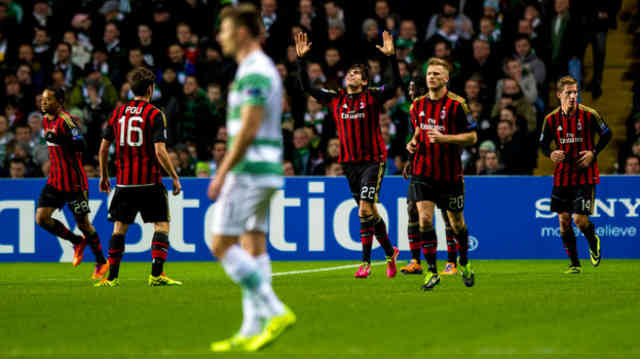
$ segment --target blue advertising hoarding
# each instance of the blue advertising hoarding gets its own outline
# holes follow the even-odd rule
[[[470,233],[471,259],[540,259],[567,258],[560,239],[557,216],[549,210],[552,181],[550,177],[465,177],[466,194],[465,217]],[[359,223],[356,206],[344,178],[296,177],[286,179],[285,187],[277,192],[271,204],[269,224],[269,253],[274,260],[356,260],[360,259]],[[51,235],[35,225],[35,212],[40,191],[46,179],[3,180],[0,185],[0,262],[70,262],[74,251],[69,243]],[[597,188],[593,221],[602,240],[603,255],[607,258],[640,258],[640,177],[620,176],[603,176]],[[171,217],[169,261],[211,260],[209,226],[214,204],[206,197],[207,179],[182,179],[183,191],[179,196],[169,195]],[[385,177],[382,186],[379,208],[388,228],[390,240],[402,250],[401,258],[408,258],[406,195],[408,182],[399,177]],[[150,246],[154,226],[142,223],[139,215],[126,236],[125,261],[151,261]],[[113,225],[107,219],[107,209],[113,193],[107,195],[98,191],[98,180],[89,181],[90,193],[90,219],[99,233],[103,246],[107,248]],[[435,217],[439,251],[446,251],[443,222],[438,212]],[[70,211],[66,208],[53,216],[79,233]],[[581,255],[586,256],[587,246],[582,234],[578,232],[578,245]],[[383,251],[374,240],[373,259],[384,259]],[[91,252],[86,250],[86,261],[93,260]]]

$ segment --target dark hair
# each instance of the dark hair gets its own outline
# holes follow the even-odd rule
[[[54,95],[54,97],[58,103],[62,105],[64,103],[65,99],[65,94],[64,89],[51,86],[47,86],[46,90],[52,92]]]
[[[211,144],[211,145],[209,149],[210,150],[214,149],[216,145],[221,144],[227,145],[227,142],[223,140],[217,139]]]
[[[20,163],[24,165],[26,169],[26,161],[22,158],[13,156],[9,159],[9,163],[11,164],[16,163]]]
[[[362,63],[354,63],[356,64],[352,64],[347,70],[347,73],[354,69],[359,70],[362,74],[363,80],[369,80],[369,70],[368,65],[366,65]]]
[[[427,89],[426,80],[424,76],[419,75],[417,76],[412,77],[410,81],[414,82],[415,91],[413,100],[427,93]]]
[[[235,26],[246,26],[252,37],[257,38],[262,34],[263,24],[255,5],[244,3],[235,7],[231,6],[225,7],[220,14],[220,22],[227,18],[231,19]]]
[[[135,96],[146,96],[148,88],[154,84],[156,78],[152,71],[144,67],[140,67],[132,71],[129,77],[129,81],[131,85],[131,89]]]
[[[72,51],[72,45],[70,43],[63,41],[57,44],[59,45],[55,46],[58,47],[61,45],[65,45],[67,48],[70,54]]]

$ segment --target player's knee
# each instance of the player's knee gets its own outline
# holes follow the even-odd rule
[[[455,220],[450,222],[451,227],[454,232],[454,233],[458,234],[464,232],[466,229],[466,225],[464,221],[465,220],[460,219],[459,220]]]
[[[37,211],[36,214],[36,223],[40,226],[45,227],[50,224],[51,218],[51,216],[44,212]]]
[[[154,231],[158,232],[162,232],[169,233],[169,223],[167,222],[155,222],[154,225]]]
[[[227,250],[234,243],[232,242],[227,241],[224,237],[214,237],[212,241],[211,251],[214,256],[219,259],[223,257]]]
[[[575,223],[581,231],[583,231],[587,229],[589,225],[589,220],[587,216],[580,215],[576,215],[578,216],[575,216],[574,221]]]
[[[419,224],[421,228],[425,228],[432,227],[433,223],[433,218],[431,215],[425,214],[419,214]]]
[[[374,215],[374,211],[368,206],[360,206],[358,212],[359,217],[361,218],[370,217]]]
[[[559,223],[561,232],[565,232],[571,229],[571,219],[568,215],[566,216],[561,216],[563,215],[559,216]]]

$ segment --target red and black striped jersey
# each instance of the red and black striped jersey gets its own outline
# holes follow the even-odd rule
[[[573,115],[569,116],[562,111],[560,106],[545,117],[541,133],[540,142],[555,141],[556,149],[565,152],[565,160],[555,164],[554,175],[554,185],[563,187],[587,184],[599,184],[599,171],[596,159],[586,168],[581,167],[577,163],[582,151],[595,151],[595,134],[603,135],[610,131],[606,123],[595,109],[579,104]]]
[[[50,163],[50,169],[47,183],[62,192],[79,192],[88,190],[87,177],[83,167],[81,153],[76,150],[72,144],[78,138],[82,138],[79,129],[70,115],[62,109],[55,115],[44,114],[43,127],[45,132],[51,131],[56,138],[55,142],[47,141]]]
[[[166,128],[166,119],[164,113],[146,101],[134,100],[120,106],[114,110],[104,131],[103,138],[107,141],[115,144],[115,160],[117,185],[124,186],[146,185],[160,183],[162,175],[160,165],[156,157],[154,143],[159,142],[166,142],[167,137]]]
[[[339,162],[344,163],[367,162],[385,162],[387,157],[386,145],[382,137],[379,121],[380,113],[382,104],[378,97],[381,90],[377,88],[370,88],[358,94],[347,94],[343,89],[338,92],[326,91],[330,96],[327,101],[322,97],[319,102],[329,107],[333,115],[340,144]]]
[[[427,177],[436,181],[449,182],[458,182],[462,181],[463,170],[461,160],[461,154],[462,150],[460,145],[444,143],[431,143],[428,137],[428,131],[436,129],[443,134],[452,135],[474,131],[476,126],[471,117],[467,104],[463,98],[448,91],[440,100],[432,100],[426,95],[417,98],[412,104],[410,108],[411,121],[415,129],[419,131],[418,142],[412,165],[412,175],[419,177]]]
[[[308,76],[304,68],[304,60],[297,61],[298,82],[302,90],[308,93],[320,103],[328,107],[334,119],[337,135],[340,141],[340,147],[339,162],[344,163],[371,162],[387,162],[387,149],[381,133],[379,119],[383,104],[396,95],[396,90],[401,83],[397,61],[395,56],[385,56],[387,64],[392,67],[390,83],[379,87],[365,87],[361,93],[349,94],[343,89],[337,91],[315,88],[311,86]]]

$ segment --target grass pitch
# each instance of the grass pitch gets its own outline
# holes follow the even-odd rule
[[[273,279],[275,291],[298,315],[298,323],[277,341],[253,357],[310,356],[422,357],[427,356],[640,356],[640,341],[637,337],[640,320],[640,260],[609,260],[605,259],[597,270],[583,260],[584,272],[579,275],[563,275],[568,261],[472,261],[476,275],[476,287],[466,289],[460,276],[442,278],[440,285],[432,293],[420,290],[423,277],[415,275],[386,279],[383,265],[373,266],[373,276],[364,280],[353,279],[355,268],[277,276]],[[185,283],[183,287],[147,287],[150,263],[122,263],[120,288],[92,288],[90,262],[73,269],[70,264],[0,263],[0,356],[188,356],[192,357],[217,356],[207,350],[211,341],[228,337],[239,328],[241,317],[240,289],[227,278],[219,264],[214,262],[167,263],[167,274]],[[274,262],[274,273],[340,266],[353,262]]]

